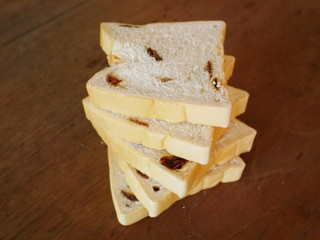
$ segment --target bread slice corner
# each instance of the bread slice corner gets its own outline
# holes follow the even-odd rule
[[[118,221],[123,225],[129,225],[134,223],[148,216],[148,212],[139,201],[135,199],[135,197],[130,188],[127,184],[125,177],[123,173],[120,169],[116,161],[109,157],[109,169],[110,185],[112,197]]]

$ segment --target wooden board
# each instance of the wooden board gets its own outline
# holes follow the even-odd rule
[[[320,239],[320,83],[320,31],[320,6],[317,0],[223,1],[153,1],[139,0],[99,1],[30,1],[14,0],[1,3],[0,18],[0,141],[0,239]],[[212,20],[226,20],[227,28],[226,53],[236,56],[236,68],[230,84],[246,90],[251,94],[247,112],[239,118],[259,131],[252,152],[242,156],[248,165],[241,180],[231,184],[220,184],[215,188],[184,199],[156,218],[147,218],[129,227],[123,227],[117,221],[112,203],[109,185],[106,147],[85,118],[80,100],[86,96],[85,83],[96,72],[106,66],[106,58],[99,46],[99,25],[102,20],[138,24],[161,21]]]

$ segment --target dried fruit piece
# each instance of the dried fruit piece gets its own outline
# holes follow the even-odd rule
[[[220,82],[216,77],[213,81],[214,88],[215,87],[218,91],[220,88]]]
[[[134,194],[132,193],[130,193],[124,190],[121,190],[122,195],[131,201],[138,201],[138,200]]]
[[[153,190],[156,192],[160,190],[160,187],[158,186],[153,186]]]
[[[108,74],[106,78],[106,82],[111,85],[114,86],[119,86],[120,82],[122,82],[122,80],[121,80],[117,77],[111,74]]]
[[[132,117],[128,118],[128,120],[136,124],[141,125],[148,127],[149,127],[149,124],[146,122],[142,122],[144,121],[139,120],[136,118],[130,118]]]
[[[145,174],[136,169],[136,172],[142,177],[146,179],[149,179],[149,177]]]
[[[147,48],[147,52],[151,58],[152,57],[155,58],[156,61],[161,61],[163,60],[161,56],[160,56],[156,50],[149,48]]]
[[[174,170],[181,169],[188,161],[188,160],[175,156],[171,155],[173,156],[165,156],[160,159],[160,163],[164,166],[170,169]]]
[[[213,72],[212,65],[212,64],[210,60],[209,59],[205,67],[205,72],[206,70],[209,74],[209,78],[211,79],[213,75],[213,74],[212,70]]]
[[[126,24],[122,24],[118,26],[123,27],[136,28],[141,28],[141,26],[137,25]]]
[[[165,78],[160,78],[161,83],[162,82],[166,82],[174,80],[172,78],[164,77]]]

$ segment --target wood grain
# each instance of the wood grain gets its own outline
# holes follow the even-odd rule
[[[320,6],[317,0],[223,1],[155,1],[137,0],[134,5],[130,0],[108,1],[0,1],[0,101],[1,105],[0,146],[0,239],[247,239],[318,239],[320,235],[320,86],[319,82],[320,76]],[[162,21],[206,20],[221,19],[227,22],[226,53],[236,56],[236,68],[230,84],[245,89],[251,94],[247,112],[239,118],[259,131],[252,152],[242,155],[248,165],[241,180],[237,183],[223,184],[178,202],[157,218],[147,218],[129,227],[123,227],[117,222],[112,203],[109,185],[106,148],[85,118],[80,100],[86,96],[85,83],[96,72],[107,65],[105,56],[99,46],[99,25],[102,20],[138,24]]]

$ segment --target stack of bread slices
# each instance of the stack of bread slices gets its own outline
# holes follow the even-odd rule
[[[224,54],[225,23],[221,21],[196,21],[196,22],[162,23],[143,25],[134,25],[115,23],[101,23],[101,47],[107,55],[109,66],[93,76],[87,83],[88,97],[83,100],[84,109],[87,117],[108,147],[108,156],[112,197],[119,222],[124,225],[132,224],[147,216],[156,217],[178,200],[207,188],[211,188],[221,182],[233,182],[239,179],[246,165],[238,155],[250,151],[257,131],[235,118],[245,111],[249,95],[246,91],[226,85],[233,71],[235,58]]]

